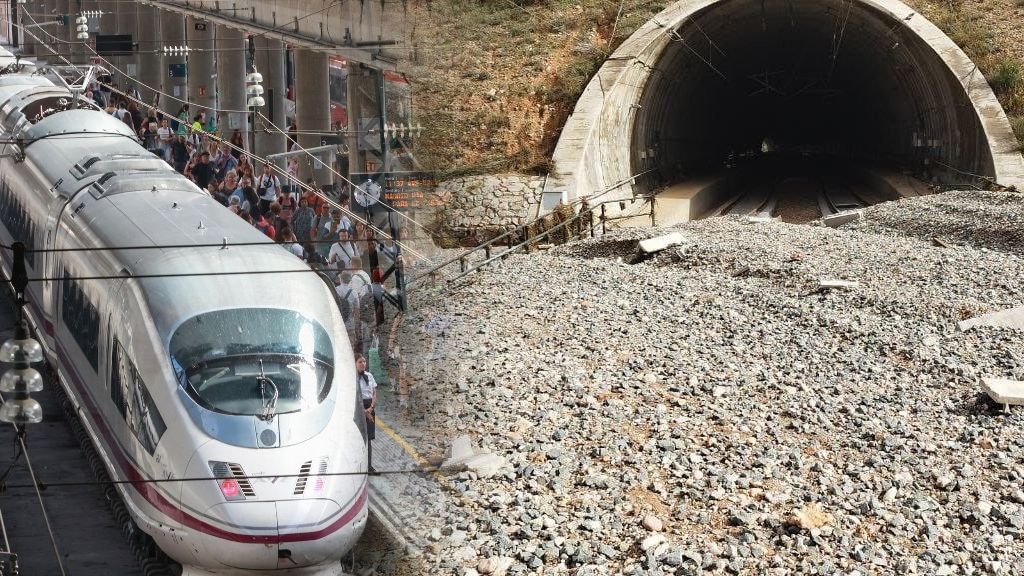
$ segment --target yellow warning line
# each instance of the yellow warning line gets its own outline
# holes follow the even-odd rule
[[[417,450],[410,444],[396,431],[387,424],[378,418],[376,423],[376,426],[384,431],[389,436],[410,456],[421,466],[425,468],[429,467],[429,462],[419,454]]]
[[[382,420],[378,418],[375,425],[391,438],[411,457],[424,469],[429,469],[432,476],[441,484],[449,489],[454,489],[447,479],[424,458],[418,452],[414,447],[410,444],[396,431]]]

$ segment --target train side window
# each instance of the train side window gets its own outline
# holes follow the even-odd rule
[[[110,366],[111,374],[110,391],[111,399],[120,414],[127,420],[127,405],[122,387],[120,349],[120,347],[115,337],[114,344],[111,348],[111,361]]]
[[[26,262],[35,269],[35,236],[36,228],[27,209],[13,192],[7,179],[3,177],[0,181],[0,221],[10,234],[14,241],[21,241],[26,246]]]
[[[73,278],[73,273],[65,271],[63,275],[61,311],[62,319],[78,346],[90,363],[94,370],[98,371],[99,314],[97,309],[82,290],[79,282]]]
[[[152,454],[166,429],[166,425],[150,395],[140,374],[119,341],[115,338],[113,342],[111,388],[111,396],[125,420],[129,429],[146,451]]]

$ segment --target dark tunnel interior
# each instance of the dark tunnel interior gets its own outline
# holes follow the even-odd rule
[[[809,158],[821,158],[830,168],[843,165],[878,166],[909,172],[928,182],[954,182],[961,171],[990,176],[994,173],[992,156],[975,110],[961,84],[931,47],[908,27],[906,18],[923,18],[919,13],[898,18],[860,2],[832,0],[723,0],[702,10],[668,33],[672,39],[651,72],[634,124],[632,161],[635,174],[651,170],[643,186],[651,189],[719,170],[769,153],[800,158],[800,166],[806,166]]]

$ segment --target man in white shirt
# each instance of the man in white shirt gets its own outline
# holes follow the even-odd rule
[[[358,349],[359,337],[361,333],[360,304],[359,297],[351,285],[351,273],[343,272],[336,277],[335,284],[335,291],[338,297],[339,310],[342,314],[349,340],[354,350]]]
[[[360,257],[356,256],[349,261],[349,270],[353,276],[349,284],[357,294],[360,299],[366,298],[370,293],[370,287],[372,283],[369,274],[362,268],[362,261]]]
[[[353,258],[358,257],[358,251],[355,245],[350,241],[350,233],[348,228],[341,228],[338,233],[338,241],[332,244],[328,257],[328,265],[335,268],[342,270],[348,269]]]
[[[260,209],[261,213],[265,213],[269,212],[270,204],[276,200],[281,187],[280,181],[276,175],[272,172],[271,165],[268,163],[263,165],[263,172],[257,179],[257,192],[260,197]]]
[[[117,107],[113,113],[114,116],[121,121],[125,121],[125,116],[130,114],[127,110],[123,101],[118,103]]]
[[[169,163],[171,162],[170,153],[171,142],[174,135],[169,126],[169,122],[165,117],[157,129],[157,133],[160,149],[162,150],[164,159]]]

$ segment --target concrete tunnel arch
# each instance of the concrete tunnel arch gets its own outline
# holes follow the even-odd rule
[[[554,171],[545,184],[541,210],[550,210],[556,203],[585,197],[626,198],[644,194],[722,162],[728,154],[758,146],[766,137],[793,148],[814,148],[855,161],[916,170],[926,165],[949,181],[963,180],[966,172],[993,178],[1002,185],[1024,185],[1024,162],[1007,117],[981,72],[956,44],[927,19],[899,0],[681,0],[651,19],[623,43],[592,78],[564,126],[553,155]]]

